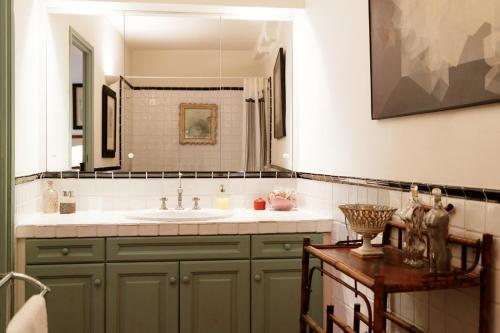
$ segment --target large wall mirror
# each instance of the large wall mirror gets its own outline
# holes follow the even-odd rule
[[[256,171],[292,169],[292,67],[292,21],[268,21],[228,19],[214,15],[129,13],[112,15],[73,15],[60,13],[49,14],[49,26],[47,39],[47,129],[48,133],[47,170],[54,171],[71,169],[87,171],[102,170],[143,171]],[[67,42],[71,30],[84,41],[92,54],[82,54],[82,50]],[[84,65],[93,60],[93,71]],[[277,133],[275,124],[287,131]]]

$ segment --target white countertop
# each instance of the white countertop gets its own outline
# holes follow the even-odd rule
[[[333,223],[332,219],[309,211],[301,210],[294,210],[286,212],[269,210],[257,211],[250,209],[234,209],[231,216],[226,218],[206,221],[186,222],[167,222],[145,221],[127,218],[136,211],[81,211],[74,214],[63,215],[59,214],[33,214],[19,217],[16,223],[16,238],[104,237],[121,236],[199,235],[236,234],[283,233],[308,232],[331,232]]]

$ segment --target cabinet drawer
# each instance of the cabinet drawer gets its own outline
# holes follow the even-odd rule
[[[69,263],[78,263],[103,262],[105,257],[105,242],[103,238],[76,238],[74,239],[29,239],[26,243],[26,258],[27,264]]]
[[[171,237],[129,237],[107,238],[107,259],[110,262],[123,261],[148,261],[171,260],[223,259],[248,259],[250,255],[250,236],[175,236]]]
[[[256,235],[252,236],[252,258],[298,258],[302,256],[303,241],[304,237],[310,237],[313,244],[321,244],[322,240],[322,234],[274,234],[272,235]]]

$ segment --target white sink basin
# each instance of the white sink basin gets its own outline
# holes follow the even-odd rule
[[[126,216],[126,217],[130,219],[150,221],[169,222],[194,221],[202,221],[215,220],[229,217],[233,214],[231,211],[215,209],[208,209],[192,210],[188,209],[184,210],[177,210],[172,209],[168,210],[145,210],[137,211]]]

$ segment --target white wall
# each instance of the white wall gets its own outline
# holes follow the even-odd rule
[[[117,136],[117,152],[115,158],[101,158],[102,86],[105,82],[105,75],[122,75],[124,66],[123,61],[123,39],[121,35],[113,26],[107,17],[101,16],[57,15],[52,14],[49,18],[49,29],[47,45],[47,80],[48,84],[47,93],[47,108],[48,112],[47,123],[47,141],[47,170],[64,170],[69,168],[70,160],[68,145],[71,141],[69,127],[70,106],[69,61],[69,30],[71,26],[88,42],[93,46],[94,50],[94,150],[94,167],[99,168],[119,165],[119,140]],[[119,82],[110,87],[117,93],[117,104],[119,99]]]
[[[45,36],[46,18],[43,14],[42,1],[30,0],[15,0],[14,5],[15,35],[15,175],[19,176],[37,173],[45,170],[46,160],[45,119],[46,115],[45,102],[45,60]]]
[[[307,0],[304,14],[297,18],[294,33],[294,89],[295,123],[299,139],[294,143],[297,153],[295,157],[295,170],[342,175],[494,188],[500,189],[500,174],[498,170],[500,159],[500,104],[495,104],[472,108],[377,121],[371,120],[368,2],[363,0]]]
[[[294,169],[293,160],[293,138],[294,136],[293,121],[294,116],[293,111],[293,66],[294,58],[293,35],[293,24],[286,22],[280,22],[277,40],[270,52],[266,60],[266,77],[273,77],[274,66],[276,61],[277,55],[281,46],[284,50],[285,56],[286,104],[286,119],[285,123],[286,131],[286,136],[276,140],[273,133],[271,139],[271,161],[272,165],[288,169]],[[274,126],[271,126],[271,130],[274,131]]]
[[[234,51],[224,50],[221,55],[219,50],[134,50],[130,52],[131,58],[126,60],[128,66],[130,66],[130,72],[125,73],[128,75],[137,76],[152,76],[159,77],[163,76],[170,77],[174,76],[179,77],[219,77],[220,72],[225,76],[263,76],[264,72],[262,63],[254,59],[255,51]]]

